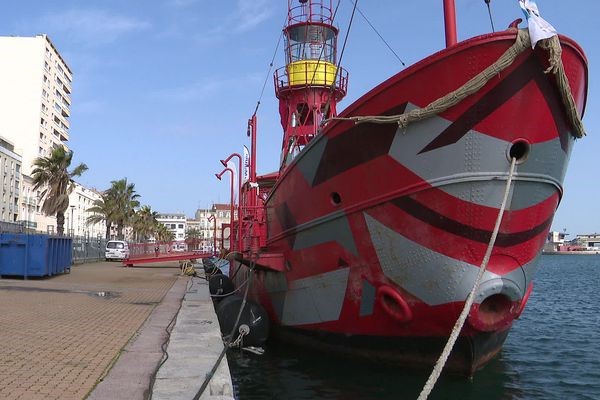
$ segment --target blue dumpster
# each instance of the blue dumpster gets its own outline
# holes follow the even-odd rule
[[[52,236],[44,234],[20,234],[4,233],[0,235],[0,275],[21,276],[26,278],[30,276],[35,277],[51,276],[60,273],[64,273],[66,269],[70,269],[72,258],[72,239],[68,237]]]

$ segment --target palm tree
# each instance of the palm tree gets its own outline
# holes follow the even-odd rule
[[[64,234],[64,214],[69,206],[69,194],[74,190],[74,185],[73,178],[80,176],[89,168],[82,163],[69,172],[68,170],[72,162],[73,152],[65,150],[64,146],[57,146],[52,149],[50,156],[36,158],[33,163],[34,167],[32,172],[33,182],[33,189],[37,190],[43,187],[44,189],[40,195],[43,199],[42,212],[47,215],[55,215],[57,222],[57,233],[60,235]]]
[[[157,241],[162,242],[171,242],[174,238],[174,236],[173,232],[168,229],[165,225],[161,223],[157,223],[155,227],[155,234]]]
[[[152,210],[150,206],[146,205],[140,208],[135,214],[133,218],[133,230],[137,240],[140,241],[145,241],[149,239],[149,237],[153,235],[157,221],[156,219],[158,215],[158,213]]]
[[[186,236],[185,241],[188,246],[188,250],[193,250],[197,249],[198,245],[200,242],[201,233],[198,229],[192,228],[187,231],[186,232]]]
[[[116,181],[111,181],[111,187],[106,192],[107,197],[114,207],[114,213],[113,217],[117,227],[117,239],[122,240],[124,239],[123,232],[124,227],[132,223],[132,219],[135,213],[135,210],[140,204],[137,198],[141,197],[135,193],[135,184],[131,183],[127,183],[127,178]]]
[[[94,214],[87,217],[86,222],[89,226],[97,223],[106,222],[106,231],[105,236],[106,240],[110,240],[111,227],[114,222],[114,207],[111,202],[107,195],[103,193],[100,199],[94,201],[93,206],[86,210]]]

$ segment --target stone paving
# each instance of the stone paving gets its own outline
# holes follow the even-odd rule
[[[24,399],[28,400],[45,399],[83,399],[108,372],[123,348],[178,278],[180,271],[176,262],[162,266],[123,268],[120,263],[99,262],[74,266],[71,273],[40,280],[0,279],[0,399]]]

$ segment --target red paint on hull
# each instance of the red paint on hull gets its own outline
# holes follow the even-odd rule
[[[535,272],[536,263],[562,194],[562,184],[573,141],[553,78],[544,74],[546,54],[539,50],[524,52],[513,65],[486,84],[482,90],[433,119],[413,124],[409,133],[396,132],[396,125],[354,124],[344,121],[332,121],[279,176],[265,204],[268,235],[264,251],[283,255],[284,272],[258,271],[251,294],[264,305],[272,321],[287,329],[299,331],[317,340],[321,337],[366,337],[375,340],[446,340],[458,316],[485,252],[496,219],[509,162],[506,155],[515,141],[524,139],[531,147],[532,156],[519,164],[511,198],[517,206],[507,208],[493,252],[487,276],[472,313],[489,313],[472,319],[461,332],[462,341],[477,338],[477,355],[458,355],[462,369],[472,371],[480,367],[499,351]],[[351,105],[340,116],[379,115],[401,112],[408,106],[422,107],[459,87],[494,62],[516,40],[514,30],[474,38],[433,55],[384,82]],[[580,116],[585,108],[587,85],[587,63],[580,48],[570,39],[562,38],[563,62]],[[411,319],[395,318],[376,293],[382,286],[393,288],[410,309]],[[347,352],[373,354],[402,361],[420,359],[418,345],[413,353],[396,354],[393,347],[374,352],[360,346],[343,348]],[[429,164],[420,163],[423,157],[432,157]],[[413,142],[428,139],[417,146]],[[428,365],[430,357],[421,357]]]

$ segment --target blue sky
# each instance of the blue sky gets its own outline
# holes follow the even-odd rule
[[[131,0],[77,1],[3,0],[0,15],[0,35],[32,36],[39,33],[47,33],[74,72],[70,147],[75,151],[75,162],[85,162],[90,168],[80,181],[85,185],[104,190],[113,180],[125,177],[134,183],[143,203],[161,212],[184,212],[191,217],[196,208],[228,201],[229,183],[216,181],[214,174],[222,169],[218,160],[241,150],[246,142],[246,122],[253,112],[266,78],[267,83],[259,110],[258,171],[265,173],[277,170],[282,133],[269,68],[285,18],[287,2],[283,0]],[[597,154],[599,148],[597,84],[600,1],[583,0],[576,3],[559,0],[537,0],[541,13],[559,32],[577,40],[586,52],[590,67],[588,102],[584,122],[588,136],[576,143],[565,184],[565,194],[552,228],[573,233],[600,232],[599,192]],[[402,1],[396,0],[359,0],[359,7],[407,66],[444,47],[441,0]],[[350,73],[349,95],[338,105],[340,111],[370,88],[404,68],[361,17],[356,15],[342,63]],[[456,0],[459,40],[491,31],[489,17],[483,0]],[[504,29],[513,20],[522,16],[516,0],[491,0],[495,29]],[[342,0],[336,23],[341,29],[339,44],[340,49],[352,6],[351,0]],[[280,46],[274,67],[283,66],[283,54]]]

